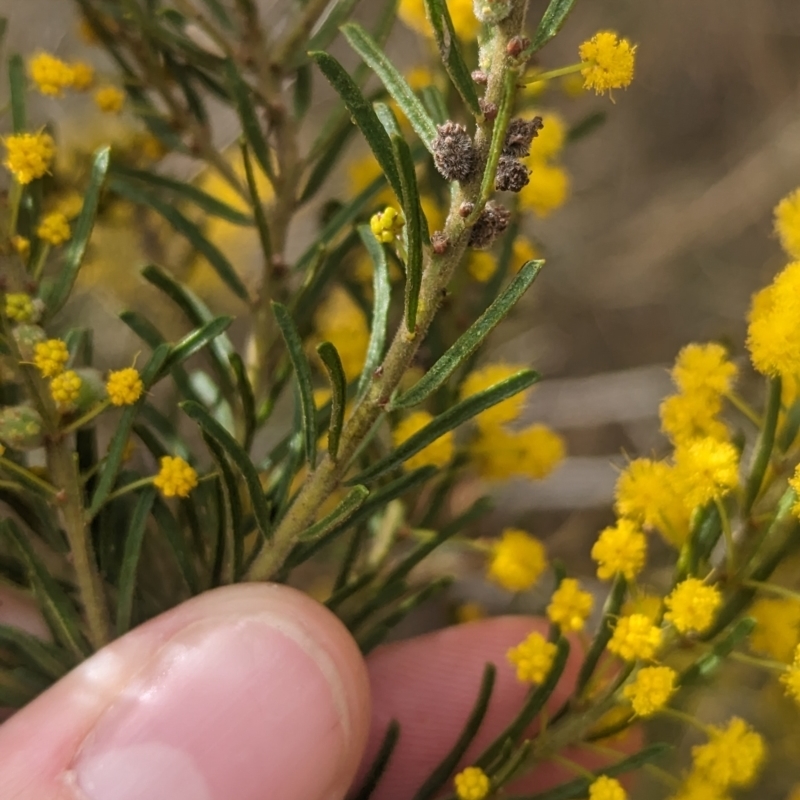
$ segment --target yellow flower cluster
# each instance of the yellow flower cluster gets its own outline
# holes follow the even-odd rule
[[[766,754],[764,739],[739,718],[732,718],[726,729],[713,726],[709,728],[709,741],[705,744],[693,747],[692,751],[694,771],[718,790],[749,786],[756,777]]]
[[[714,586],[707,585],[697,578],[688,578],[677,585],[665,599],[665,604],[667,608],[664,618],[667,622],[671,622],[680,633],[702,633],[709,629],[713,622],[717,611],[722,602],[722,596],[719,590]]]
[[[520,365],[511,365],[503,363],[497,363],[488,365],[469,374],[462,384],[460,392],[460,399],[464,400],[501,382],[511,377],[524,368]],[[475,420],[479,427],[491,429],[514,420],[518,418],[526,402],[527,392],[521,392],[476,415]]]
[[[15,134],[5,138],[6,158],[3,162],[19,184],[26,185],[48,173],[55,154],[55,144],[53,138],[44,132],[34,134],[28,133]]]
[[[73,370],[64,371],[52,378],[50,385],[50,393],[59,411],[64,412],[74,409],[76,403],[79,397],[83,382],[79,375]]]
[[[144,385],[139,372],[134,368],[130,367],[111,372],[106,383],[106,389],[111,403],[116,406],[131,405],[139,399],[144,389]]]
[[[377,212],[370,218],[370,227],[372,232],[378,240],[383,243],[392,243],[401,233],[405,223],[402,216],[398,210],[392,206],[387,206],[383,211]]]
[[[40,52],[29,60],[29,71],[32,79],[42,94],[58,97],[62,95],[64,90],[72,86],[74,77],[72,68],[62,60],[48,53]]]
[[[111,85],[107,85],[98,88],[94,95],[94,101],[97,107],[104,113],[118,113],[122,110],[125,100],[125,92],[116,86]]]
[[[616,779],[601,775],[593,781],[589,787],[589,800],[627,800],[627,794],[621,784]]]
[[[468,767],[457,774],[454,778],[454,786],[456,795],[459,800],[483,800],[488,795],[491,785],[490,780],[483,770],[477,767]]]
[[[403,467],[408,470],[413,470],[430,465],[441,467],[446,466],[452,459],[454,451],[454,433],[450,430],[432,442],[420,451],[406,460]],[[404,418],[393,431],[393,439],[395,446],[399,446],[430,423],[434,418],[431,414],[425,411],[417,411]]]
[[[780,201],[774,211],[774,223],[775,231],[785,252],[792,258],[800,259],[800,187]]]
[[[550,671],[557,650],[556,645],[547,641],[539,632],[533,632],[522,643],[508,651],[507,657],[509,661],[516,669],[517,679],[523,683],[540,684],[545,681]]]
[[[474,14],[473,5],[473,0],[448,0],[447,5],[456,34],[460,39],[471,41],[476,39],[480,24]],[[424,0],[400,0],[398,14],[403,23],[416,32],[429,38],[433,38],[433,31],[426,15]]]
[[[784,687],[786,695],[793,699],[800,705],[800,645],[798,645],[794,653],[794,657],[792,662],[781,675],[780,680]]]
[[[36,232],[38,237],[42,240],[53,246],[58,246],[69,240],[71,236],[71,230],[66,216],[60,211],[54,211],[44,216],[38,226]]]
[[[531,144],[531,152],[528,161],[531,171],[528,184],[519,192],[519,204],[522,209],[531,211],[541,218],[545,218],[564,204],[569,196],[570,188],[569,173],[557,162],[566,140],[566,124],[561,116],[553,112],[544,112],[540,115],[542,120],[542,127]]]
[[[529,590],[540,577],[547,564],[546,554],[544,546],[539,540],[522,530],[510,528],[503,531],[500,539],[493,544],[487,573],[489,578],[509,591],[517,592]]]
[[[197,473],[184,459],[178,456],[163,456],[160,461],[160,470],[153,480],[154,486],[166,497],[187,497],[198,482]]]
[[[23,260],[26,260],[30,253],[30,239],[20,235],[16,235],[11,238],[10,242],[14,251],[20,255]]]
[[[369,341],[369,330],[365,314],[346,290],[337,286],[330,292],[328,297],[320,306],[315,316],[315,327],[321,339],[329,341],[335,346],[341,358],[344,371],[349,382],[359,376],[363,367]]]
[[[65,342],[59,339],[50,339],[35,345],[34,352],[34,364],[43,377],[54,377],[63,372],[65,366],[69,359],[69,352]]]
[[[645,536],[635,523],[627,519],[619,519],[616,524],[603,530],[591,549],[591,558],[598,563],[597,575],[602,580],[609,580],[619,573],[630,581],[634,580],[642,570],[645,562],[647,547]]]
[[[622,695],[631,702],[635,714],[641,717],[646,717],[665,707],[676,690],[677,673],[671,668],[666,666],[654,666],[642,668],[638,671],[633,682],[626,686]]]
[[[72,77],[71,88],[77,91],[86,91],[91,87],[94,81],[94,69],[89,63],[79,61],[71,63]]]
[[[626,39],[619,39],[615,32],[601,31],[579,46],[579,56],[584,65],[581,73],[584,79],[584,88],[593,90],[599,95],[614,89],[626,88],[633,81],[636,48]]]
[[[761,598],[755,601],[747,612],[756,621],[756,625],[749,639],[749,646],[753,651],[770,657],[784,663],[790,662],[796,647],[800,641],[800,600],[777,598]]]
[[[593,606],[593,596],[588,592],[581,590],[578,580],[570,578],[564,578],[553,594],[546,610],[548,619],[554,624],[559,626],[562,632],[572,632],[582,630]]]
[[[632,614],[627,616],[622,616],[618,619],[611,638],[607,646],[609,651],[626,661],[645,660],[652,660],[655,656],[662,643],[662,630],[651,622],[649,618],[642,614]]]
[[[25,293],[10,293],[6,295],[5,310],[6,317],[16,322],[28,322],[34,317],[34,306],[31,297]]]
[[[687,508],[693,509],[714,500],[720,499],[737,487],[739,475],[739,452],[731,443],[719,441],[710,437],[694,440],[678,447],[674,458],[677,475],[681,485],[682,495]]]

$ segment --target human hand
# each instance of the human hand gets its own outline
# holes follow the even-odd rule
[[[161,615],[108,645],[0,727],[0,800],[339,800],[358,787],[393,718],[402,724],[400,739],[374,800],[409,800],[434,766],[451,749],[473,705],[486,661],[498,664],[498,675],[488,714],[464,761],[465,765],[503,729],[519,709],[526,692],[505,660],[506,650],[546,623],[526,617],[504,617],[461,626],[378,648],[365,662],[348,632],[330,612],[305,595],[284,586],[247,584],[213,590]],[[550,701],[551,713],[570,695],[577,671],[577,657],[573,654]],[[523,782],[521,790],[540,790],[568,776],[547,764]]]

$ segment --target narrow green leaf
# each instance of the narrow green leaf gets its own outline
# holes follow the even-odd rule
[[[424,217],[422,212],[413,159],[407,144],[400,136],[392,136],[392,143],[399,170],[403,196],[407,255],[405,267],[405,320],[408,331],[413,334],[416,329],[416,321],[422,277],[423,261],[423,237]]]
[[[303,532],[300,541],[304,543],[314,542],[323,538],[333,529],[347,522],[364,503],[369,495],[369,491],[366,487],[358,485],[352,488],[338,506],[321,520],[315,523]]]
[[[328,437],[328,452],[334,461],[337,457],[339,443],[343,426],[346,400],[346,378],[340,357],[335,347],[332,343],[326,341],[317,346],[317,352],[327,371],[331,387],[331,414]]]
[[[389,136],[402,136],[402,131],[396,116],[391,108],[383,102],[375,102],[373,105],[377,116]]]
[[[405,115],[414,130],[428,149],[432,151],[432,143],[437,134],[436,127],[420,101],[413,92],[407,82],[366,30],[356,23],[346,23],[341,29],[348,42],[364,61],[376,74]]]
[[[71,239],[67,248],[58,274],[45,299],[47,307],[48,315],[52,316],[66,303],[78,274],[93,228],[102,189],[105,181],[111,152],[107,146],[98,150],[94,155],[89,184],[85,192],[82,208],[75,224]]]
[[[357,386],[357,397],[363,396],[373,378],[374,372],[382,361],[386,340],[389,308],[391,299],[391,288],[385,248],[378,241],[368,225],[361,225],[358,229],[358,233],[372,261],[373,267],[373,304],[370,337],[363,369]]]
[[[347,20],[351,18],[353,10],[360,0],[340,0],[329,13],[319,29],[311,39],[308,46],[307,50],[326,50],[339,32],[340,28]]]
[[[400,724],[393,718],[388,727],[380,747],[365,777],[359,792],[353,796],[352,800],[370,800],[389,763],[400,736]]]
[[[185,401],[179,405],[185,413],[192,419],[212,438],[222,447],[233,465],[243,478],[249,494],[252,509],[257,526],[267,540],[271,534],[271,526],[268,507],[258,474],[256,469],[246,452],[230,433],[223,428],[201,405],[191,401]]]
[[[124,551],[118,583],[118,590],[116,624],[116,632],[119,637],[127,632],[131,627],[137,570],[148,519],[156,494],[154,487],[148,486],[139,495],[131,519],[124,545]]]
[[[201,327],[189,333],[171,348],[169,355],[162,368],[162,375],[166,374],[176,366],[192,356],[213,341],[229,327],[234,318],[227,316],[221,316],[215,318]]]
[[[124,408],[119,418],[105,458],[87,515],[90,519],[94,517],[106,501],[114,486],[135,419],[142,405],[146,402],[147,392],[155,382],[170,352],[170,347],[167,343],[157,346],[141,373],[145,389],[138,401],[133,405]]]
[[[575,0],[551,0],[539,24],[531,44],[526,50],[526,55],[531,55],[539,50],[558,33],[565,22],[568,15],[574,6]]]
[[[29,634],[21,629],[0,624],[0,647],[7,648],[16,654],[23,661],[28,668],[36,671],[53,680],[58,680],[76,664],[75,658],[56,646]]]
[[[483,391],[469,397],[448,409],[390,453],[353,478],[350,483],[366,483],[399,466],[409,458],[419,452],[444,434],[456,428],[481,412],[526,389],[539,380],[540,376],[532,370],[522,370],[511,377]]]
[[[317,431],[315,421],[315,410],[310,365],[303,349],[302,340],[287,308],[280,303],[272,302],[272,308],[283,337],[294,369],[299,398],[301,414],[305,457],[310,469],[314,469],[316,462],[316,451]]]
[[[757,622],[752,617],[744,617],[736,622],[724,638],[714,644],[711,652],[705,654],[689,667],[681,673],[678,679],[678,685],[682,686],[691,684],[710,677],[724,662],[729,655],[739,644],[743,643],[752,632]]]
[[[419,404],[442,385],[450,376],[481,344],[498,323],[506,316],[535,280],[545,262],[540,260],[527,262],[506,288],[486,310],[415,385],[400,397],[392,401],[392,408],[409,408]]]
[[[305,116],[311,104],[312,94],[312,73],[309,63],[303,63],[297,67],[295,75],[295,81],[293,97],[294,115],[297,120],[302,120]]]
[[[432,119],[437,126],[442,125],[448,121],[449,115],[445,99],[437,86],[433,85],[423,86],[421,90],[422,101]]]
[[[10,101],[13,133],[17,134],[22,133],[27,129],[26,86],[25,65],[21,56],[15,53],[10,58],[8,64],[10,91]]]
[[[159,214],[179,233],[207,260],[219,277],[236,296],[245,301],[249,299],[248,291],[234,268],[220,250],[206,238],[199,227],[171,205],[154,193],[118,176],[114,176],[109,181],[109,188],[117,194],[137,204],[149,207]]]
[[[242,421],[244,425],[243,437],[243,448],[249,453],[257,425],[254,392],[248,376],[246,368],[240,355],[234,352],[229,355],[229,362],[235,376],[237,389],[242,409]]]
[[[324,75],[343,100],[354,122],[360,129],[398,200],[402,200],[402,189],[396,165],[391,141],[371,105],[363,96],[359,88],[347,72],[336,59],[324,52],[314,51],[311,55]]]
[[[496,673],[496,667],[488,662],[485,666],[476,702],[464,727],[455,745],[433,771],[414,796],[413,800],[430,800],[444,786],[478,732],[486,713],[493,690]]]
[[[781,408],[782,382],[781,376],[768,379],[768,391],[764,422],[753,456],[745,487],[745,494],[742,503],[744,515],[748,515],[754,503],[760,492],[766,471],[771,459],[774,446],[778,419]]]
[[[160,497],[156,496],[152,511],[154,519],[160,533],[163,534],[174,556],[180,572],[191,594],[194,595],[200,593],[200,585],[195,564],[195,557],[187,543],[182,531],[167,505]]]
[[[113,163],[109,174],[130,181],[137,181],[147,185],[174,193],[178,198],[190,202],[210,215],[223,219],[236,225],[245,226],[252,226],[254,222],[253,218],[230,205],[221,201],[192,184],[147,171],[130,168],[117,163]]]
[[[248,190],[253,204],[255,220],[265,264],[270,268],[272,257],[272,247],[269,226],[259,192],[256,177],[254,172],[249,150],[245,141],[241,141],[240,145]]]
[[[38,556],[24,533],[11,518],[0,521],[0,531],[9,541],[16,551],[25,568],[29,582],[37,600],[37,604],[53,634],[54,638],[65,647],[80,661],[92,652],[82,632],[80,616],[73,603]]]
[[[449,12],[446,0],[425,0],[427,14],[432,26],[440,57],[447,72],[454,86],[474,116],[479,118],[483,115],[470,71],[464,60]]]

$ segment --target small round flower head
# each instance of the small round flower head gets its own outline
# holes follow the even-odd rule
[[[619,519],[616,524],[603,530],[591,549],[591,558],[598,563],[597,576],[602,580],[609,580],[619,573],[629,580],[634,580],[641,571],[645,562],[647,545],[645,537],[637,524],[627,519]]]
[[[53,246],[58,246],[69,240],[71,236],[70,226],[66,216],[61,211],[56,211],[48,214],[43,217],[38,226],[36,232],[38,237],[42,240]]]
[[[707,585],[697,578],[688,578],[677,585],[665,599],[667,611],[664,616],[665,620],[672,623],[680,633],[702,633],[712,626],[717,611],[722,602],[722,596],[720,592],[715,586]]]
[[[567,128],[565,121],[559,114],[552,112],[542,113],[541,120],[541,128],[535,143],[533,143],[531,156],[538,161],[549,161],[559,156],[566,140]]]
[[[5,310],[5,314],[7,318],[16,322],[29,322],[34,316],[34,305],[30,296],[25,293],[10,293],[6,295]]]
[[[507,129],[503,150],[503,155],[518,158],[523,158],[530,155],[532,142],[540,133],[543,127],[543,120],[541,116],[536,116],[531,119],[516,118],[511,120]]]
[[[459,800],[483,800],[488,795],[490,788],[490,780],[483,770],[478,767],[468,767],[457,774],[454,778],[454,786],[456,795]]]
[[[635,713],[641,717],[647,717],[664,707],[669,701],[676,689],[677,674],[672,668],[664,666],[654,666],[640,669],[637,673],[634,681],[626,686],[623,692],[623,696],[631,701]]]
[[[700,392],[691,392],[673,395],[665,399],[659,406],[659,415],[661,422],[661,430],[676,447],[695,439],[707,437],[721,441],[728,441],[730,436],[727,426],[717,416],[722,410],[722,396]]]
[[[463,125],[449,121],[437,127],[437,134],[432,143],[432,148],[434,163],[440,174],[448,181],[466,181],[472,176],[477,165],[477,154],[471,137]]]
[[[72,86],[74,77],[72,69],[67,63],[48,53],[42,52],[32,57],[29,62],[29,71],[32,79],[42,94],[58,97],[62,95],[65,89]]]
[[[591,612],[593,604],[593,598],[591,593],[581,590],[578,580],[570,578],[564,578],[556,589],[546,610],[548,619],[553,623],[559,626],[562,632],[569,632],[582,630],[586,620]]]
[[[72,72],[71,88],[77,91],[85,91],[92,86],[94,79],[94,69],[92,65],[85,62],[78,61],[69,65]]]
[[[452,459],[454,451],[454,432],[449,431],[438,438],[409,458],[404,463],[404,468],[409,471],[430,465],[441,467],[446,466]],[[425,411],[416,411],[401,420],[393,432],[393,439],[395,446],[398,446],[420,431],[433,420],[433,416]]]
[[[796,703],[800,704],[800,645],[796,649],[793,663],[787,667],[780,677],[780,681],[783,685],[786,696],[792,698]]]
[[[26,260],[30,253],[31,244],[29,238],[19,235],[15,235],[9,240],[14,251],[20,255],[23,260]]]
[[[507,657],[509,661],[516,669],[517,680],[525,683],[538,684],[543,683],[550,672],[557,649],[556,645],[547,641],[539,632],[533,632],[522,643],[508,651]]]
[[[531,211],[541,218],[545,218],[564,204],[568,198],[570,185],[568,176],[564,169],[560,167],[537,161],[534,165],[528,183],[519,194],[519,202],[522,209]]]
[[[643,613],[619,617],[608,645],[608,650],[626,661],[645,660],[652,660],[655,656],[662,643],[662,630],[652,623]]]
[[[116,86],[111,85],[107,85],[98,88],[94,95],[94,101],[97,107],[104,113],[118,113],[122,110],[125,100],[125,92]]]
[[[133,367],[111,372],[106,383],[106,389],[111,403],[116,406],[131,405],[137,401],[143,392],[144,386],[139,372]]]
[[[615,779],[601,774],[589,787],[589,800],[627,800],[627,794],[620,783]]]
[[[695,772],[691,772],[685,779],[677,793],[669,796],[668,800],[731,800],[730,796],[723,787],[722,789],[711,782],[705,775]]]
[[[797,645],[800,640],[800,602],[794,599],[780,598],[758,598],[746,613],[756,621],[756,625],[749,638],[749,646],[752,651],[768,656],[780,662],[787,663],[791,661]]]
[[[675,452],[675,463],[677,479],[680,486],[686,508],[693,509],[725,496],[737,487],[739,478],[739,453],[732,444],[706,437],[680,445]]]
[[[785,252],[792,258],[800,259],[800,187],[780,201],[774,210],[774,223],[775,231]]]
[[[672,486],[672,467],[665,462],[644,458],[632,460],[620,474],[615,487],[615,509],[619,515],[633,520],[647,527],[656,528],[663,526],[665,512],[677,499]]]
[[[73,409],[79,397],[81,388],[83,383],[79,375],[73,370],[69,370],[60,373],[51,379],[50,388],[51,395],[58,409],[63,412]]]
[[[54,377],[61,373],[69,359],[69,353],[65,342],[59,339],[50,339],[35,345],[33,362],[35,366],[39,370],[43,377]]]
[[[501,156],[498,165],[495,182],[495,188],[499,191],[519,192],[529,181],[530,170],[521,162],[514,158],[509,156]]]
[[[467,262],[467,270],[472,277],[480,283],[487,283],[495,273],[497,268],[497,263],[495,259],[491,254],[484,251],[473,251],[469,256]]]
[[[42,132],[37,134],[25,133],[12,135],[5,138],[6,158],[3,162],[19,184],[26,185],[48,173],[55,154],[55,144],[53,139],[49,134]]]
[[[398,210],[392,206],[388,206],[382,211],[377,212],[370,218],[370,228],[372,232],[378,240],[383,243],[392,243],[401,233],[405,223],[402,216]]]
[[[711,727],[709,741],[705,744],[693,747],[692,751],[694,770],[719,789],[749,786],[754,780],[765,758],[766,750],[764,739],[741,719],[733,717],[726,728]]]
[[[495,239],[505,231],[510,221],[510,212],[502,206],[489,201],[471,228],[467,246],[477,249],[485,249],[491,246]]]
[[[537,581],[547,566],[545,547],[538,539],[519,529],[508,528],[503,530],[501,538],[493,544],[487,574],[490,579],[509,591],[516,592],[529,590]]]
[[[548,477],[564,459],[566,450],[563,438],[544,425],[536,424],[518,431],[510,432],[497,426],[479,424],[479,435],[471,445],[470,452],[473,461],[481,477],[487,480],[505,480],[517,476],[538,480]]]
[[[632,46],[628,39],[619,39],[615,33],[604,31],[596,34],[590,39],[581,44],[579,48],[579,56],[584,65],[581,73],[584,79],[584,88],[594,90],[596,94],[601,95],[610,90],[625,88],[633,81],[636,46]]]
[[[469,373],[463,383],[460,390],[460,399],[463,400],[488,389],[518,373],[524,367],[520,365],[514,365],[501,363],[487,365]],[[476,415],[475,420],[480,428],[493,427],[516,420],[521,413],[527,398],[527,392],[524,391],[510,397]]]
[[[679,353],[672,371],[672,378],[683,393],[712,394],[726,394],[730,390],[737,373],[737,366],[730,361],[725,347],[715,343],[701,344],[692,343],[684,347]]]
[[[166,497],[187,497],[198,482],[197,473],[185,460],[178,456],[163,456],[160,461],[160,469],[153,481],[154,486]]]
[[[321,339],[329,341],[335,346],[340,356],[347,380],[351,381],[359,376],[363,368],[369,343],[370,332],[366,317],[362,309],[358,306],[349,293],[339,286],[335,286],[320,305],[314,317],[315,327]]]
[[[448,0],[447,5],[456,34],[462,40],[471,41],[476,38],[480,24],[474,13],[473,0]],[[428,38],[433,38],[433,30],[427,18],[424,0],[400,0],[398,14],[403,23],[413,30]]]

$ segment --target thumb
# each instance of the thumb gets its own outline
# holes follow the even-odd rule
[[[0,800],[263,800],[264,796],[292,800],[337,800],[345,796],[365,745],[370,713],[368,681],[362,658],[344,626],[324,608],[295,590],[275,585],[238,585],[208,592],[132,631],[93,656],[0,727]]]

